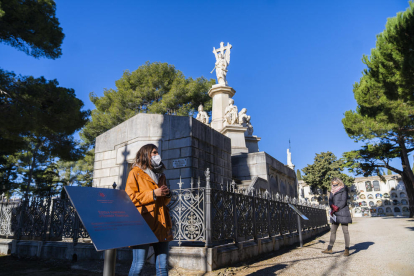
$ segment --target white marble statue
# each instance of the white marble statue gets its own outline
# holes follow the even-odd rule
[[[237,106],[234,105],[234,101],[233,99],[229,99],[229,106],[226,107],[225,112],[224,122],[224,126],[229,125],[234,125],[239,124],[239,117],[238,110]]]
[[[294,169],[295,166],[294,165],[292,162],[292,160],[291,153],[289,149],[287,149],[287,166],[291,168],[292,169]]]
[[[199,104],[201,105],[198,108],[198,115],[197,113],[196,120],[197,120],[207,125],[209,124],[209,117],[207,113],[207,112],[204,111],[203,105]]]
[[[211,72],[212,74],[214,70],[216,70],[217,82],[222,85],[227,85],[226,74],[227,76],[227,66],[229,65],[230,61],[230,50],[232,47],[232,45],[228,43],[225,47],[223,42],[220,43],[220,48],[216,49],[213,46],[213,52],[215,56],[216,60],[215,67]]]
[[[243,127],[247,127],[247,134],[248,136],[252,136],[253,134],[253,127],[250,122],[251,118],[252,117],[246,114],[247,110],[248,109],[244,108],[239,112],[239,122]]]
[[[288,165],[292,165],[292,162],[291,153],[289,149],[287,149],[287,163]]]

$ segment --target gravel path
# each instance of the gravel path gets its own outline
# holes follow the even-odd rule
[[[333,249],[334,254],[329,255],[320,252],[328,246],[330,232],[305,244],[302,249],[294,248],[283,254],[267,256],[253,263],[236,267],[223,269],[213,272],[208,275],[248,275],[252,276],[279,275],[414,275],[414,219],[389,217],[379,218],[354,218],[354,223],[349,226],[351,241],[350,257],[343,256],[344,240],[340,226],[337,232],[337,239]]]

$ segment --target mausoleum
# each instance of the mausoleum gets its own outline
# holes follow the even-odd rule
[[[211,123],[209,116],[201,104],[196,118],[181,116],[150,114],[138,114],[126,121],[97,137],[95,145],[95,158],[93,187],[110,187],[115,181],[120,189],[124,188],[127,176],[136,154],[140,147],[148,143],[152,143],[158,146],[167,169],[165,173],[171,189],[176,189],[179,181],[184,189],[189,186],[200,178],[203,186],[203,171],[210,168],[212,185],[219,184],[226,185],[234,181],[238,189],[266,191],[297,198],[297,183],[289,149],[288,152],[288,165],[283,164],[264,151],[259,151],[259,144],[260,138],[253,134],[254,130],[251,121],[251,116],[247,115],[247,107],[240,110],[235,104],[233,97],[237,91],[228,85],[227,78],[227,68],[230,62],[230,50],[233,45],[221,43],[221,47],[213,50],[216,60],[215,67],[218,83],[212,86],[208,93],[213,101]]]

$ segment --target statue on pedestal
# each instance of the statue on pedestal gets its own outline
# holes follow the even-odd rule
[[[239,117],[238,110],[237,106],[234,105],[234,100],[232,99],[229,100],[229,105],[225,110],[225,116],[223,121],[224,125],[224,126],[229,125],[234,125],[239,124]]]
[[[239,112],[239,122],[243,127],[247,127],[247,134],[248,136],[252,136],[253,134],[253,127],[250,122],[251,118],[252,117],[246,114],[247,110],[248,109],[244,108]]]
[[[198,108],[198,115],[197,113],[196,120],[197,120],[207,125],[209,124],[209,117],[207,113],[207,112],[204,111],[203,106],[201,103],[200,106]]]
[[[294,166],[295,167],[293,163],[292,164],[292,159],[290,150],[288,148],[287,151],[287,166],[292,169],[294,170]]]
[[[220,43],[220,48],[216,50],[214,46],[213,48],[213,52],[215,55],[216,60],[215,67],[211,72],[212,74],[214,70],[216,70],[217,82],[222,85],[227,85],[226,74],[227,76],[227,66],[229,65],[230,61],[230,50],[232,47],[232,45],[228,43],[225,47],[223,42]]]

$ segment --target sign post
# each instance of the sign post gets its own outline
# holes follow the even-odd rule
[[[116,259],[116,249],[109,249],[104,251],[104,265],[103,276],[113,276],[115,275]]]
[[[295,211],[297,215],[298,229],[299,238],[300,244],[301,249],[303,246],[302,230],[301,223],[301,219],[299,218],[303,218],[305,220],[309,220],[300,210],[296,208],[297,207],[293,205],[289,203],[288,202],[289,207]]]
[[[119,248],[137,245],[155,243],[159,241],[124,190],[96,188],[86,187],[75,187],[65,186],[65,189],[83,225],[87,231],[97,251],[101,251],[105,250],[104,258],[104,276],[115,276],[116,253],[116,249]]]

